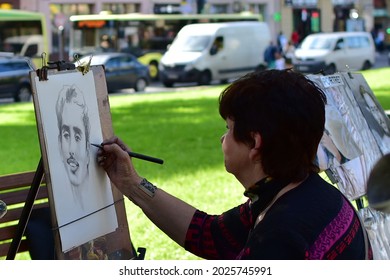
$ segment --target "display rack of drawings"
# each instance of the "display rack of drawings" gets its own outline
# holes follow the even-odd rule
[[[327,98],[325,131],[317,153],[317,162],[321,170],[325,172],[331,182],[337,186],[351,201],[355,201],[360,214],[367,230],[372,247],[374,259],[390,259],[390,214],[375,210],[368,203],[366,198],[367,190],[367,181],[371,171],[379,159],[390,152],[390,121],[361,73],[338,73],[330,76],[314,75],[306,76],[318,85],[326,94]]]

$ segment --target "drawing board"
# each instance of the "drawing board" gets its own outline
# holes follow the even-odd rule
[[[105,171],[97,163],[96,158],[97,148],[90,143],[100,144],[104,139],[113,136],[110,110],[103,66],[92,66],[86,74],[76,70],[49,70],[47,79],[41,81],[36,72],[30,72],[30,78],[32,82],[34,104],[45,176],[48,187],[50,205],[52,216],[52,226],[56,244],[56,251],[59,259],[128,259],[134,257],[127,222],[123,197],[112,185]]]

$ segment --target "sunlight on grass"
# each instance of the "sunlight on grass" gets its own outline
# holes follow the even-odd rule
[[[5,107],[0,109],[0,126],[15,125],[31,125],[36,126],[35,113],[34,108],[32,103],[24,103],[26,104],[21,104],[17,106],[16,106],[12,104],[5,105],[1,105]]]
[[[390,83],[389,79],[390,75],[390,67],[385,68],[368,70],[361,72],[373,92],[377,98],[379,103],[380,103],[384,110],[390,110]]]

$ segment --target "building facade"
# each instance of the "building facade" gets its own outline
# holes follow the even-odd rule
[[[233,0],[121,0],[114,1],[101,0],[9,0],[6,4],[14,8],[43,12],[47,17],[49,33],[53,34],[50,39],[54,50],[58,49],[58,37],[62,36],[65,43],[69,27],[68,16],[76,14],[92,14],[107,11],[114,13],[142,13],[146,14],[155,13],[204,13],[208,14],[225,13],[236,13],[247,11],[261,15],[264,21],[268,23],[275,40],[278,34],[283,33],[288,39],[294,33],[299,35],[300,40],[310,33],[323,32],[362,30],[368,31],[377,30],[387,30],[390,34],[390,0],[245,0],[241,1]],[[386,33],[386,42],[390,41]]]

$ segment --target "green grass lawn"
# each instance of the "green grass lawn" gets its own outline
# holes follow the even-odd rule
[[[184,92],[109,96],[114,132],[126,142],[135,151],[164,159],[164,166],[134,159],[136,167],[140,174],[163,189],[212,214],[217,214],[243,201],[243,188],[232,175],[225,172],[219,137],[225,132],[225,124],[218,114],[218,95],[225,86],[217,86],[209,88],[198,88]],[[0,105],[0,133],[1,137],[0,158],[0,175],[26,171],[36,169],[40,156],[40,150],[35,119],[33,103]],[[146,247],[146,259],[162,260],[167,259],[197,259],[173,242],[149,221],[137,207],[126,201],[126,210],[134,247]],[[371,70],[362,72],[370,86],[385,110],[390,109],[390,68]],[[29,255],[18,255],[18,258],[26,259]]]
[[[390,78],[389,80],[390,74],[390,67],[378,69],[363,71],[361,72],[365,78],[367,82],[377,98],[379,102],[382,106],[384,110],[390,110]]]

